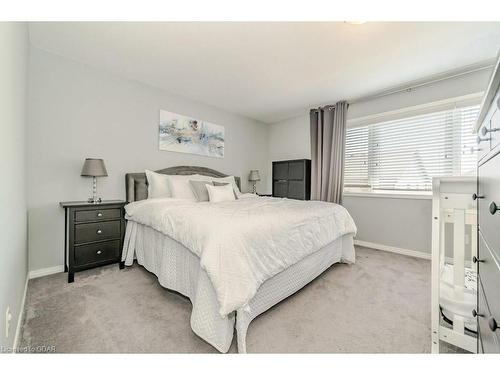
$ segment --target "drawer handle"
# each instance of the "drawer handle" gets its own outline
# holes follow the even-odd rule
[[[477,138],[477,143],[479,144],[484,141],[489,141],[492,139],[490,138],[481,138],[479,135]]]
[[[498,329],[498,326],[496,320],[492,317],[490,317],[488,321],[488,324],[491,331],[494,331]]]
[[[498,208],[495,202],[491,202],[489,206],[489,210],[492,215],[494,215],[498,209]]]
[[[478,199],[482,199],[485,197],[483,196],[477,195],[475,192],[472,196],[473,201],[474,200]]]
[[[102,253],[101,249],[100,251],[99,249],[96,253],[99,255]]]
[[[97,215],[97,217],[102,217],[103,216],[102,212],[98,212]]]
[[[97,234],[101,234],[102,232],[101,228],[100,230],[99,228],[96,232]]]
[[[481,130],[481,134],[484,136],[486,136],[487,133],[491,132],[495,132],[500,130],[500,128],[495,128],[489,129],[485,127],[484,126]]]
[[[474,308],[472,311],[472,316],[475,317],[483,317],[484,315],[485,314],[481,314],[477,313],[477,312]]]
[[[480,259],[475,256],[473,256],[472,259],[473,263],[480,263],[485,261],[481,259]]]

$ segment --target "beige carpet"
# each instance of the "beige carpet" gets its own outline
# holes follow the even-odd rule
[[[430,351],[430,261],[365,248],[357,247],[357,261],[355,265],[336,264],[303,289],[254,320],[248,330],[247,347],[249,353],[425,353]],[[154,276],[138,265],[120,271],[117,265],[76,273],[74,283],[66,284],[66,274],[58,274],[32,280],[29,284],[20,346],[54,346],[57,352],[107,353],[111,352],[182,353],[217,352],[212,347],[194,334],[189,325],[191,305],[187,298],[161,287]],[[235,339],[230,352],[236,352]]]

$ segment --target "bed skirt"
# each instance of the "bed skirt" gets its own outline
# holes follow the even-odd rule
[[[226,353],[230,348],[233,338],[235,323],[237,332],[238,352],[246,353],[246,334],[249,325],[254,318],[297,291],[313,280],[333,264],[339,262],[354,263],[355,257],[352,235],[345,235],[264,282],[245,309],[239,309],[225,317],[221,317],[215,291],[207,274],[200,266],[200,259],[180,243],[150,227],[128,220],[126,231],[122,259],[128,267],[132,265],[134,259],[148,271],[156,275],[161,286],[178,292],[190,298],[193,308],[190,321],[192,330],[199,336],[221,352]]]

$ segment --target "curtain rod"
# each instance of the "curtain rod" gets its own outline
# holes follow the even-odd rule
[[[319,112],[319,108],[323,109],[324,110],[332,110],[330,109],[335,108],[335,105],[324,105],[326,106],[322,106],[318,108],[314,108],[310,109],[310,112]]]
[[[379,92],[356,98],[346,101],[350,104],[359,103],[402,92],[410,92],[419,87],[425,86],[431,84],[458,77],[475,72],[484,70],[489,69],[494,67],[494,60],[489,60],[485,63],[477,64],[474,66],[469,66],[469,69],[463,70],[459,72],[450,74],[443,74],[435,75],[436,78],[433,78],[422,81],[416,81],[413,83],[407,84],[403,86],[395,87],[383,90]]]

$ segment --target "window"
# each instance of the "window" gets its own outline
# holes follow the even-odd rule
[[[461,176],[475,173],[476,153],[476,136],[471,132],[479,111],[479,105],[465,107],[452,109],[347,129],[346,141],[345,186],[348,191],[355,187],[376,190],[432,190],[432,176]]]

